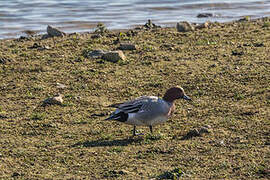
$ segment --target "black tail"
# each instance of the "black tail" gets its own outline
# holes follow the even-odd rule
[[[117,112],[119,113],[115,113],[113,114],[109,117],[104,120],[113,120],[123,122],[127,121],[128,117],[128,114],[123,112]]]
[[[106,120],[104,121],[111,120],[112,120],[111,116],[109,117],[103,120]]]

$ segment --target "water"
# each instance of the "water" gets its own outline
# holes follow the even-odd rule
[[[149,18],[156,24],[164,26],[173,26],[176,22],[185,20],[191,22],[205,22],[206,20],[223,22],[235,20],[245,16],[249,16],[254,18],[270,16],[270,0],[182,0],[0,0],[0,39],[18,37],[21,35],[25,35],[24,32],[30,30],[39,33],[45,33],[47,25],[55,26],[66,32],[75,32],[92,31],[98,22],[103,22],[110,29],[124,29],[144,24]],[[216,16],[209,18],[197,18],[198,13],[204,13],[202,12],[212,13]]]

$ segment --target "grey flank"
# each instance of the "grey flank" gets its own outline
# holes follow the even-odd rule
[[[168,117],[168,113],[173,103],[169,103],[157,97],[151,96],[144,96],[129,102],[122,104],[119,108],[124,110],[125,111],[123,107],[127,107],[127,104],[134,104],[134,108],[135,108],[140,104],[141,106],[139,110],[139,111],[134,114],[133,115],[129,114],[130,123],[137,121],[141,122],[137,125],[153,125],[161,123],[166,121]]]

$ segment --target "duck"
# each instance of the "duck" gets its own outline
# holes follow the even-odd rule
[[[153,126],[160,124],[165,123],[175,110],[175,103],[174,105],[175,100],[180,99],[191,101],[191,98],[185,94],[183,87],[176,86],[168,89],[165,93],[163,97],[151,96],[143,96],[124,102],[110,105],[109,107],[118,108],[112,113],[111,113],[109,117],[104,120],[111,121],[109,120],[121,122],[126,124],[133,125],[133,136],[140,135],[142,133],[136,133],[136,126],[148,126],[151,134],[153,134]]]

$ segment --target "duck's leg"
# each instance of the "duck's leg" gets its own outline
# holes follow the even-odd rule
[[[152,124],[151,126],[150,124],[149,128],[152,135],[153,133]]]
[[[143,135],[143,133],[137,133],[136,130],[136,126],[134,124],[133,131],[133,138],[134,136]]]
[[[133,131],[133,136],[136,136],[136,126],[134,124]]]

